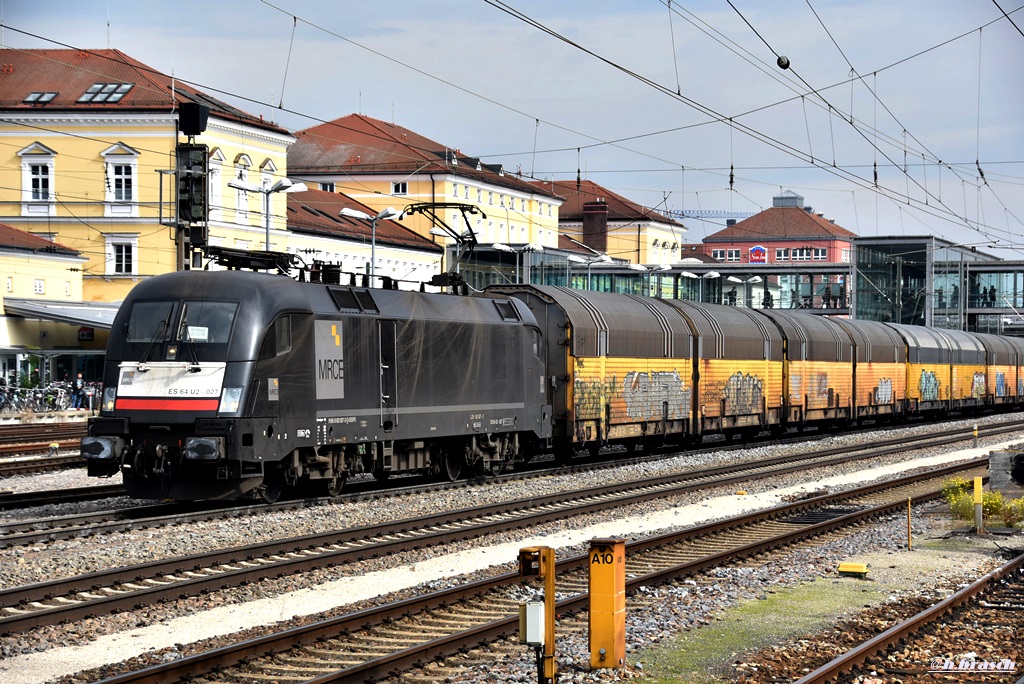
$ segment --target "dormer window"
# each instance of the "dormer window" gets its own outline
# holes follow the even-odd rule
[[[53,92],[31,92],[24,98],[23,103],[26,104],[46,104],[52,101],[59,93]]]
[[[114,103],[119,101],[132,89],[134,84],[118,83],[95,83],[87,89],[85,93],[77,99],[77,103]]]

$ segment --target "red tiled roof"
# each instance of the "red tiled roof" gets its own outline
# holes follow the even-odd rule
[[[343,194],[311,189],[304,192],[287,194],[287,222],[289,230],[301,233],[319,234],[367,243],[371,240],[372,229],[369,222],[340,215],[341,209],[346,207],[359,210],[373,217],[377,212],[355,201]],[[443,247],[417,234],[394,220],[379,220],[376,227],[376,240],[378,244],[442,253]]]
[[[43,111],[170,111],[176,102],[190,101],[209,106],[211,115],[286,134],[287,130],[212,97],[188,84],[157,71],[118,50],[18,49],[0,49],[0,62],[6,65],[0,97],[0,110]],[[78,102],[79,98],[96,83],[133,84],[132,88],[117,102]],[[42,103],[24,102],[29,93],[57,93],[52,100]]]
[[[306,177],[329,173],[364,174],[401,174],[443,172],[525,192],[537,194],[538,188],[515,175],[502,172],[500,165],[483,163],[401,126],[358,114],[352,114],[294,133],[297,140],[288,150],[288,168],[290,177]],[[544,195],[558,196],[539,188]]]
[[[705,242],[722,242],[815,239],[830,240],[834,239],[847,240],[857,237],[855,233],[841,227],[816,214],[811,213],[799,207],[772,207],[713,234],[706,237]]]
[[[559,220],[582,221],[584,203],[603,199],[609,210],[608,221],[632,221],[643,220],[669,224],[678,227],[683,227],[683,224],[652,209],[644,207],[620,195],[589,180],[581,180],[577,189],[577,180],[539,181],[530,181],[537,187],[542,188],[566,198],[565,202],[559,208]]]
[[[80,252],[43,238],[20,230],[5,224],[0,224],[0,251],[4,249],[45,253],[55,253],[70,256],[78,256]]]

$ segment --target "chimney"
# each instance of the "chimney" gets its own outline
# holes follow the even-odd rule
[[[593,249],[603,253],[607,252],[608,224],[608,206],[602,198],[595,201],[588,201],[583,204],[583,217],[582,242]]]

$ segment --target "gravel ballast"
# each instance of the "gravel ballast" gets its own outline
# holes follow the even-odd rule
[[[443,585],[508,570],[520,547],[535,544],[555,546],[560,557],[582,552],[593,537],[623,536],[630,539],[778,504],[786,495],[826,487],[836,489],[879,478],[889,473],[980,456],[1005,445],[985,443],[981,448],[942,453],[937,448],[904,463],[897,458],[875,459],[876,469],[858,472],[859,465],[850,464],[746,484],[746,497],[724,491],[686,495],[670,501],[649,502],[610,513],[550,524],[528,532],[508,533],[479,541],[460,543],[456,549],[421,552],[414,558],[408,554],[273,580],[113,616],[108,616],[0,639],[0,674],[5,682],[41,682],[151,651],[173,658],[186,650],[178,646],[344,606],[362,607],[386,594],[409,595],[419,584]],[[400,518],[406,518],[483,503],[590,486],[602,482],[633,479],[740,458],[760,458],[808,446],[755,447],[738,453],[689,456],[597,473],[538,479],[498,487],[483,485],[451,492],[342,505],[324,505],[292,512],[60,542],[0,551],[0,584],[5,587],[158,558]],[[853,446],[886,438],[876,433],[828,438],[825,442]],[[706,610],[715,611],[713,600],[708,607],[685,611],[695,627]],[[812,574],[828,564],[824,561],[798,564]],[[721,581],[723,596],[746,595],[728,588],[728,572]],[[39,512],[11,511],[8,518],[39,517]],[[748,586],[755,580],[746,575],[735,581]]]

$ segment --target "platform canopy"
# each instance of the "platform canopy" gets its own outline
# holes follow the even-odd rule
[[[3,298],[3,307],[5,315],[46,320],[110,330],[121,302],[66,302],[47,300],[8,298]]]

